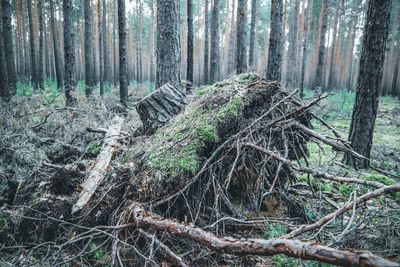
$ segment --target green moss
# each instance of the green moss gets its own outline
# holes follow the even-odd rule
[[[244,105],[243,100],[242,98],[238,96],[235,96],[219,110],[217,114],[217,118],[220,120],[223,120],[228,118],[232,118],[236,117]]]
[[[361,179],[366,180],[375,181],[381,183],[385,185],[392,185],[396,184],[396,181],[393,179],[386,176],[374,173],[370,173],[365,175],[360,176]]]
[[[207,86],[201,89],[196,91],[195,94],[198,96],[203,96],[209,93],[210,92],[214,91],[216,88],[216,86],[214,85],[209,85],[211,86]]]
[[[216,126],[212,124],[205,124],[203,125],[199,125],[194,128],[194,129],[196,136],[199,140],[200,141],[206,143],[214,143],[219,141],[219,138]]]
[[[266,218],[264,223],[266,228],[263,236],[267,239],[276,238],[277,238],[286,234],[286,228],[281,224],[276,222],[272,222],[270,221]]]
[[[87,151],[92,154],[97,156],[100,153],[101,149],[102,146],[100,142],[93,142],[89,144]]]

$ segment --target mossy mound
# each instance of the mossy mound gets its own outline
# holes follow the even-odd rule
[[[298,138],[297,133],[293,134],[287,133],[283,136],[281,131],[273,130],[269,128],[263,129],[264,125],[291,110],[299,106],[298,101],[282,101],[289,93],[278,84],[273,82],[267,82],[254,74],[242,74],[196,91],[193,101],[186,106],[185,110],[174,118],[166,125],[160,128],[152,135],[141,139],[131,149],[134,156],[130,156],[136,163],[136,171],[135,184],[140,180],[139,192],[142,197],[146,198],[160,197],[185,186],[190,179],[199,172],[203,165],[221,144],[231,138],[232,143],[214,160],[212,175],[216,175],[219,179],[229,179],[233,181],[230,187],[237,187],[230,193],[235,194],[240,193],[243,182],[250,186],[254,186],[261,170],[261,166],[255,166],[262,163],[264,158],[256,152],[248,152],[240,157],[240,164],[238,163],[235,141],[232,137],[243,131],[244,136],[249,135],[261,142],[269,143],[278,150],[284,150],[284,138],[288,145],[288,153],[294,158],[305,156],[306,147],[304,145],[306,137]],[[289,172],[283,172],[280,179],[282,186],[290,177]],[[271,162],[269,167],[271,179],[277,166],[276,162]],[[309,126],[307,115],[295,119]],[[274,106],[274,108],[263,118],[255,124],[254,122]],[[244,131],[247,127],[251,131]]]

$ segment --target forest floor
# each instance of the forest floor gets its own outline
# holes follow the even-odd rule
[[[6,185],[6,177],[13,175],[18,179],[31,179],[32,175],[41,170],[43,163],[49,158],[53,164],[70,164],[77,161],[93,161],[100,152],[103,134],[87,131],[95,129],[103,130],[115,115],[107,111],[118,110],[118,99],[116,90],[106,87],[106,101],[94,101],[94,105],[85,100],[82,83],[78,89],[78,96],[81,103],[70,113],[65,113],[63,95],[55,90],[54,83],[48,82],[44,91],[39,95],[35,94],[29,86],[19,84],[17,101],[13,104],[15,109],[13,119],[1,122],[6,117],[0,117],[0,125],[6,125],[0,132],[4,134],[0,140],[0,159],[3,163],[0,167],[0,192]],[[301,236],[306,240],[312,240],[334,247],[364,249],[400,262],[400,192],[393,196],[381,197],[369,202],[362,208],[362,212],[350,212],[340,218],[335,219],[323,230],[311,236]],[[341,164],[343,154],[322,143],[308,143],[309,158],[300,160],[304,165],[344,177],[355,177],[362,180],[375,181],[388,186],[400,182],[400,100],[381,96],[375,129],[372,156],[372,165],[375,169],[357,171]],[[320,180],[303,173],[288,189],[289,194],[302,205],[306,221],[310,223],[355,198],[368,191],[359,185]],[[294,217],[291,207],[275,196],[266,197],[264,211],[253,213],[246,213],[246,219],[261,222],[261,230],[251,234],[235,232],[235,236],[272,238],[279,237],[296,228],[300,222],[299,218]],[[312,109],[347,140],[355,94],[344,90],[333,92],[317,106]],[[315,262],[305,262],[277,254],[264,263],[279,266],[322,266]],[[139,86],[135,83],[130,88],[130,98],[139,99],[152,91],[152,85],[148,83]],[[105,264],[110,258],[109,252],[101,247],[92,251],[91,260]],[[131,112],[125,119],[124,131],[133,131],[140,123],[136,112]],[[331,132],[314,120],[312,124],[316,132],[334,138]],[[5,229],[9,213],[0,209],[0,229]],[[127,165],[124,156],[115,159],[120,160],[116,165]],[[312,92],[306,91],[306,101],[314,96]],[[246,264],[246,262],[232,261],[233,264]],[[4,237],[0,231],[0,240]],[[38,142],[42,148],[37,148]],[[64,154],[67,149],[69,154]],[[8,158],[8,152],[12,157]]]

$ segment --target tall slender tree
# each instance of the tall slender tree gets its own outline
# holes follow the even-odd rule
[[[119,44],[119,73],[120,95],[120,101],[122,105],[126,107],[128,104],[128,78],[127,55],[127,40],[126,25],[125,4],[125,0],[118,0],[118,22]]]
[[[220,52],[219,45],[220,41],[219,28],[219,20],[220,4],[219,0],[214,0],[213,3],[212,9],[211,28],[211,44],[210,51],[211,49],[210,68],[210,81],[213,83],[219,80],[220,70],[219,66],[220,62]]]
[[[76,98],[74,95],[76,85],[75,72],[74,74],[75,68],[75,32],[73,27],[74,11],[73,4],[73,0],[63,0],[63,25],[64,41],[64,45],[65,77],[65,85],[64,87],[66,99],[66,106],[72,106],[76,104]]]
[[[255,36],[257,23],[258,13],[257,4],[258,6],[258,1],[256,0],[252,0],[251,3],[251,14],[250,33],[249,52],[249,68],[252,70],[256,69],[255,68],[255,54],[256,42],[256,38]]]
[[[193,69],[194,65],[193,58],[194,40],[193,19],[193,4],[192,0],[187,0],[187,32],[188,30],[187,37],[187,64],[186,79],[189,83],[187,85],[187,90],[191,90],[190,89],[193,83]]]
[[[328,18],[328,1],[330,0],[322,0],[321,11],[320,10],[321,18],[321,27],[319,45],[318,59],[317,63],[316,76],[313,85],[313,90],[321,88],[324,89],[323,86],[323,72],[324,68],[325,48],[326,34],[327,30]]]
[[[38,6],[39,28],[39,51],[37,64],[38,68],[38,79],[39,87],[44,90],[44,41],[45,43],[44,37],[45,33],[43,32],[45,31],[44,26],[44,22],[43,15],[44,17],[43,10],[43,0],[38,0]]]
[[[305,11],[304,22],[304,34],[302,48],[301,72],[300,75],[300,93],[299,91],[300,98],[304,98],[304,91],[305,73],[307,54],[308,40],[309,34],[309,30],[311,22],[311,13],[313,0],[305,0],[303,1],[307,1],[307,7]]]
[[[203,68],[204,72],[204,76],[203,80],[204,84],[207,84],[209,80],[209,17],[208,13],[209,5],[209,0],[204,0],[204,56],[203,61],[204,66]]]
[[[271,5],[271,30],[269,43],[268,60],[268,64],[266,72],[266,79],[271,80],[280,81],[281,77],[282,61],[282,54],[283,34],[282,30],[283,8],[283,0],[272,0]]]
[[[58,90],[62,87],[63,83],[63,78],[62,63],[59,49],[60,45],[59,39],[58,28],[56,24],[55,15],[55,11],[54,2],[56,1],[50,0],[50,13],[51,33],[52,37],[53,51],[55,67],[57,86]]]
[[[11,20],[12,12],[11,7],[10,0],[1,0],[2,10],[3,35],[4,46],[5,58],[7,67],[8,79],[9,84],[10,94],[16,94],[16,84],[17,80],[16,69],[14,58],[14,50],[13,46],[12,27]]]
[[[0,96],[2,101],[6,103],[10,101],[9,86],[7,68],[7,66],[5,58],[5,53],[3,37],[3,20],[0,20]],[[0,4],[0,8],[2,9],[2,7]]]
[[[295,88],[298,84],[298,66],[297,62],[298,56],[297,54],[298,48],[297,40],[299,20],[300,1],[295,1],[292,5],[290,15],[289,32],[289,36],[288,59],[287,57],[288,64],[286,69],[287,71],[286,80],[286,84],[288,88]]]
[[[98,0],[98,13],[97,11],[98,19],[98,42],[99,62],[99,71],[100,69],[99,75],[100,91],[100,95],[103,96],[104,94],[104,70],[103,49],[103,41],[102,22],[103,24],[102,18],[102,14],[101,10],[102,6],[101,4],[101,0]]]
[[[366,158],[361,159],[346,155],[345,158],[346,163],[354,166],[358,168],[368,168],[373,135],[379,100],[379,90],[382,80],[384,58],[390,18],[391,0],[369,0],[368,5],[366,21],[362,43],[362,48],[360,64],[359,75],[357,83],[356,98],[353,111],[349,137],[351,143],[351,147],[357,152]]]
[[[246,26],[247,20],[247,1],[245,0],[238,0],[237,15],[237,31],[236,54],[236,74],[238,74],[246,72],[247,68],[246,51],[246,34],[247,30]]]
[[[103,54],[103,75],[104,73],[103,81],[105,82],[109,82],[110,80],[109,58],[108,43],[107,19],[107,7],[106,0],[102,0],[102,13],[103,11],[102,20],[102,27],[103,47],[102,46]]]
[[[85,23],[84,32],[85,30],[84,37],[84,47],[85,69],[85,86],[86,84],[85,90],[86,96],[90,96],[92,94],[94,82],[94,63],[93,59],[92,40],[92,30],[93,32],[92,23],[92,19],[91,0],[84,0],[84,17]]]
[[[171,84],[178,88],[181,88],[180,67],[180,62],[181,58],[180,54],[179,29],[179,1],[173,0],[157,0],[157,62],[156,87],[158,88],[167,83]]]
[[[32,10],[32,0],[27,0],[28,19],[29,21],[29,30],[30,50],[31,70],[31,82],[34,88],[37,89],[39,88],[38,80],[37,67],[36,57],[34,31],[34,24]]]

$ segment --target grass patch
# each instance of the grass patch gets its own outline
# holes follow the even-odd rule
[[[265,217],[264,225],[265,223],[265,228],[266,228],[263,235],[265,239],[277,238],[286,234],[286,228],[281,224],[276,222],[272,222],[266,218]]]

